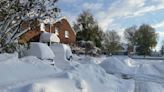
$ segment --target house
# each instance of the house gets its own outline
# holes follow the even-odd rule
[[[115,52],[112,53],[115,55],[128,55],[128,44],[124,43],[119,43],[119,50]]]
[[[75,43],[76,39],[76,34],[75,32],[68,21],[67,20],[66,18],[62,18],[58,20],[58,21],[51,24],[45,23],[44,24],[38,20],[36,20],[38,19],[34,20],[34,25],[32,25],[36,27],[33,27],[27,31],[27,32],[20,36],[19,42],[21,43],[34,42],[38,42],[40,41],[40,37],[43,32],[43,31],[48,32],[54,35],[54,34],[58,36],[60,40],[60,43],[68,44],[72,44]],[[22,22],[22,27],[25,28],[27,28],[28,25],[29,27],[28,22],[24,22],[23,24]]]

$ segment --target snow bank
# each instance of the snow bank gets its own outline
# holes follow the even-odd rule
[[[74,81],[67,78],[60,78],[58,79],[47,79],[40,82],[33,83],[20,88],[16,88],[9,91],[10,92],[85,92],[80,90],[82,89],[78,89],[75,85],[75,82]]]
[[[101,63],[100,64],[101,67],[108,73],[118,73],[129,74],[134,73],[134,69],[133,68],[129,66],[122,62],[125,60],[119,60],[118,58],[114,57],[110,57],[108,58]]]
[[[93,57],[82,55],[78,58],[77,62],[81,64],[93,64],[94,62],[94,65],[96,61],[95,61]]]
[[[75,70],[69,71],[69,76],[73,77],[71,78],[73,79],[80,78],[86,81],[88,90],[88,92],[133,92],[134,88],[134,81],[132,80],[124,80],[116,77],[112,75],[107,74],[104,70],[104,69],[99,66],[100,65],[94,64],[78,64],[80,65],[76,65]]]
[[[44,59],[52,59],[53,60],[55,56],[51,49],[49,48],[47,44],[34,42],[31,42],[30,44],[30,48],[25,51],[25,55],[28,56],[36,56],[37,58]]]
[[[58,71],[58,69],[52,66],[45,64],[45,60],[41,60],[33,56],[30,56],[19,59],[18,58],[13,61],[11,59],[7,62],[0,62],[0,92],[162,92],[164,89],[163,84],[164,82],[163,77],[164,73],[163,62],[159,63],[136,63],[139,61],[136,61],[127,57],[109,57],[105,59],[105,57],[102,57],[102,59],[97,59],[102,63],[98,64],[97,63],[96,58],[92,57],[80,56],[76,56],[76,59],[78,63],[74,65],[69,64],[71,63],[66,63],[70,68],[65,69],[67,70],[62,70]],[[135,73],[132,79],[123,79],[114,75],[108,73],[120,73],[131,74],[131,72]],[[11,57],[15,55],[9,54],[3,54],[2,57],[2,61],[5,61],[7,57]],[[60,58],[64,61],[63,57]],[[59,61],[61,60],[59,59],[55,59]],[[103,61],[101,62],[101,60],[105,60]],[[146,60],[143,62],[147,62]],[[74,62],[76,61],[72,61],[70,62]],[[60,68],[64,66],[59,67]],[[69,62],[71,61],[66,61]]]
[[[0,62],[4,62],[13,61],[18,61],[18,53],[17,52],[10,54],[6,53],[0,54]]]
[[[94,63],[89,63],[77,64],[73,66],[69,69],[58,72],[53,67],[43,63],[44,61],[32,56],[31,56],[20,59],[21,62],[14,62],[6,64],[4,63],[0,63],[0,74],[2,74],[2,76],[0,76],[0,91],[5,92],[133,92],[134,88],[134,81],[132,80],[124,80],[117,77],[113,75],[110,75],[105,72],[105,70],[98,65]],[[87,61],[90,62],[92,61]]]
[[[8,63],[4,62],[0,63],[0,88],[5,88],[1,85],[8,85],[13,84],[11,85],[18,84],[19,82],[28,81],[29,81],[40,78],[50,75],[52,75],[57,72],[55,70],[52,66],[42,63],[44,61],[40,61],[42,60],[35,58],[37,57],[25,57],[27,58],[23,58],[19,61],[15,61],[15,62],[11,60],[13,62],[6,62]]]

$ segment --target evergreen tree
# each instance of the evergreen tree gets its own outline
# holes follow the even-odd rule
[[[83,13],[82,13],[78,16],[77,21],[78,22],[74,23],[74,29],[76,30],[77,34],[77,41],[83,41],[81,40],[88,41],[92,41],[97,47],[101,47],[102,33],[102,32],[99,26],[98,25],[98,24],[95,20],[92,14],[88,11],[83,11]]]

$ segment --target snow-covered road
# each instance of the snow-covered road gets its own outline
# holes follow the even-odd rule
[[[164,61],[162,60],[157,60],[139,59],[131,59],[125,56],[113,56],[115,57],[110,57],[106,60],[100,64],[106,71],[107,72],[111,74],[117,75],[117,77],[120,77],[124,79],[128,80],[130,79],[135,81],[134,83],[135,87],[133,92],[164,92]],[[111,66],[115,66],[116,67],[111,67]]]

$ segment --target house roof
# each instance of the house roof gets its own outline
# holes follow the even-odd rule
[[[75,31],[70,24],[70,23],[67,19],[66,17],[60,17],[62,18],[58,18],[57,20],[54,21],[54,19],[51,24],[53,24],[63,21],[61,20],[65,20],[69,25],[72,29],[75,35],[76,35],[76,32]],[[42,21],[46,24],[49,24],[48,21]]]

